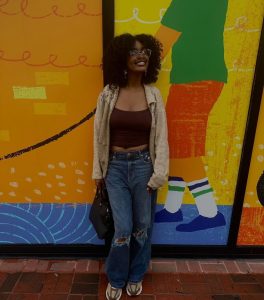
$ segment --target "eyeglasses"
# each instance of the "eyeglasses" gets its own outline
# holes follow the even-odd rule
[[[129,51],[129,55],[132,56],[137,56],[141,54],[146,56],[149,57],[151,56],[151,51],[152,53],[151,49],[144,49],[140,50],[136,49],[133,49]]]

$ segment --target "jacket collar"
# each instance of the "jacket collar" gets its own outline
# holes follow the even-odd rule
[[[154,93],[153,91],[153,87],[149,85],[144,85],[144,87],[146,98],[149,107],[151,104],[156,102],[156,98]],[[118,97],[120,88],[118,87],[116,87],[113,91],[112,96],[111,94],[110,105],[112,107],[114,107]]]
[[[149,107],[151,103],[156,102],[156,98],[154,92],[153,94],[153,90],[152,86],[148,85],[144,85],[145,93],[148,104]]]

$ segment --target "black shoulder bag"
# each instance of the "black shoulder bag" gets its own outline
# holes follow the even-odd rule
[[[108,196],[107,190],[104,186],[102,189],[97,188],[94,200],[90,210],[89,217],[90,220],[94,227],[99,239],[108,239],[112,237],[114,232],[114,226],[111,209]]]

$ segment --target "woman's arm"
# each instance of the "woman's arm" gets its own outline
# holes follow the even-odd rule
[[[162,58],[164,58],[168,53],[171,48],[176,41],[178,40],[182,33],[170,28],[163,25],[161,25],[155,35],[155,36],[163,45],[163,49]]]
[[[148,182],[148,186],[154,189],[162,186],[166,181],[168,176],[169,166],[169,151],[168,140],[167,123],[166,114],[162,98],[160,93],[157,88],[155,92],[157,102],[156,105],[156,120],[155,147],[155,161],[153,166],[154,170],[153,174]]]
[[[99,96],[98,98],[96,111],[94,121],[94,130],[93,153],[93,167],[92,178],[96,180],[101,180],[103,177],[102,171],[99,159],[99,150],[98,141],[100,125],[102,113],[103,99],[103,91]]]

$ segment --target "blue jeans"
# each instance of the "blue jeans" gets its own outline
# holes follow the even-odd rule
[[[147,184],[153,172],[153,168],[149,152],[145,150],[141,151],[135,151],[126,153],[122,152],[117,152],[111,153],[109,161],[108,170],[105,180],[113,215],[115,231],[110,250],[106,262],[106,272],[110,283],[113,287],[118,288],[124,287],[127,281],[132,282],[138,282],[142,280],[144,275],[147,270],[151,256],[151,238],[156,201],[157,192],[153,191],[150,195],[147,191]]]

